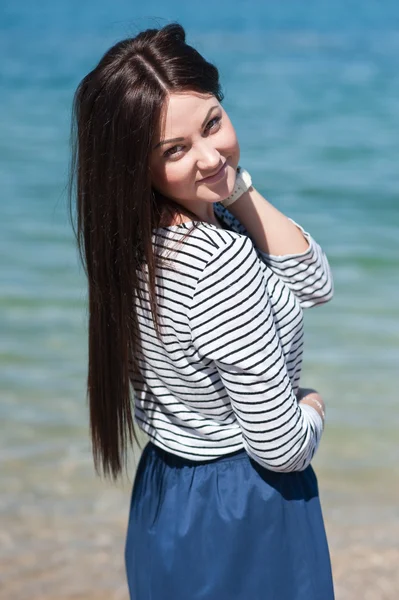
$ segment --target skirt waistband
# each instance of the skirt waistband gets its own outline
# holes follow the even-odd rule
[[[149,441],[143,450],[143,454],[151,455],[160,459],[170,466],[180,467],[187,466],[197,466],[215,464],[219,464],[223,462],[234,460],[241,460],[246,458],[249,459],[249,456],[244,448],[238,450],[218,457],[213,459],[208,458],[199,460],[192,460],[162,449],[151,441]]]

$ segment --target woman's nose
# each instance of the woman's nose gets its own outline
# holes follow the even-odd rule
[[[219,151],[215,147],[210,144],[202,144],[200,148],[198,148],[198,152],[197,165],[200,170],[210,171],[215,169],[221,165],[221,156]]]

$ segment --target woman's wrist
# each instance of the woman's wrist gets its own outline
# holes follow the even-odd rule
[[[230,206],[247,191],[252,185],[252,180],[251,176],[248,171],[240,166],[238,166],[237,169],[235,184],[233,191],[228,197],[221,201],[221,204],[226,207]]]
[[[315,408],[321,417],[324,424],[325,418],[325,405],[322,399],[319,394],[315,395],[310,395],[310,394],[305,396],[299,400],[299,404],[306,404],[311,406]]]
[[[320,432],[321,433],[324,431],[325,421],[316,406],[306,403],[301,403],[302,414],[306,414],[308,417]]]

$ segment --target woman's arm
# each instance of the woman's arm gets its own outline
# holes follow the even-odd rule
[[[286,472],[304,470],[310,463],[318,447],[322,433],[322,418],[311,406],[300,406],[295,395],[288,371],[280,338],[278,334],[267,286],[267,270],[258,257],[253,244],[247,236],[235,236],[230,240],[226,239],[209,259],[196,283],[189,313],[189,320],[193,346],[200,357],[209,360],[216,367],[242,432],[244,445],[248,454],[261,465],[273,471]],[[299,309],[294,304],[292,312],[297,324],[301,316]]]
[[[301,231],[293,222],[270,203],[252,186],[233,203],[228,208],[229,212],[235,216],[248,232],[254,243],[258,249],[268,254],[275,255],[299,254],[304,252],[309,248],[309,243]]]
[[[309,406],[315,409],[319,415],[322,421],[323,426],[324,428],[325,414],[325,404],[323,399],[317,391],[313,389],[309,388],[299,388],[296,396],[298,403],[303,407],[305,405]]]
[[[299,225],[282,213],[266,200],[252,185],[247,191],[225,210],[235,219],[237,225],[251,238],[260,258],[291,290],[297,297],[303,309],[328,302],[333,296],[334,289],[332,273],[325,253],[313,238]]]

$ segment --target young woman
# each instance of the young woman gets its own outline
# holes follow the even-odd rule
[[[79,85],[73,102],[77,134],[73,146],[70,198],[76,178],[77,238],[89,281],[89,345],[88,390],[95,470],[116,479],[126,464],[126,449],[136,438],[134,419],[150,439],[140,457],[132,492],[124,558],[131,599],[140,600],[332,600],[334,596],[329,553],[319,499],[317,478],[310,463],[318,447],[324,425],[325,405],[318,392],[299,388],[303,340],[303,308],[327,302],[332,296],[332,279],[326,256],[310,235],[270,204],[252,184],[251,174],[239,164],[240,149],[234,128],[221,104],[223,99],[217,69],[186,43],[184,27],[175,22],[162,28],[146,30],[113,46]]]

